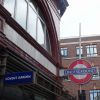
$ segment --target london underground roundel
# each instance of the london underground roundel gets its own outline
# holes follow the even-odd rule
[[[92,74],[89,73],[83,74],[82,75],[80,71],[79,74],[75,75],[76,74],[70,74],[69,76],[71,81],[72,81],[78,84],[83,84],[87,82],[92,78]],[[79,59],[81,60],[77,60],[72,63],[69,68],[70,70],[79,69],[84,69],[91,68],[91,66],[87,61],[83,60]],[[77,71],[77,73],[78,73],[78,72]]]

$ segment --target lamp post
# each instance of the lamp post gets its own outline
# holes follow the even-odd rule
[[[79,23],[79,59],[81,59],[81,23]],[[80,94],[82,94],[82,85],[80,83],[79,87],[80,91]]]
[[[79,23],[79,59],[81,59],[81,23]],[[78,99],[83,100],[84,100],[83,96],[82,85],[81,83],[79,86],[79,92],[80,98]]]
[[[81,59],[81,23],[79,23],[79,59]]]

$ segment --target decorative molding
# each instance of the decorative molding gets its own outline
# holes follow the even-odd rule
[[[68,60],[75,59],[79,59],[79,57],[63,57],[62,59]],[[82,59],[91,58],[100,58],[100,55],[96,55],[98,56],[92,56],[88,57],[86,56],[82,57]]]
[[[81,41],[82,45],[84,43],[90,43],[91,44],[100,42],[100,40],[92,40],[88,41]],[[61,46],[64,45],[77,44],[79,44],[79,42],[70,42],[68,43],[60,43]]]

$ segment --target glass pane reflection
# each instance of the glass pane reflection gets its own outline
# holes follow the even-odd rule
[[[90,93],[90,100],[100,100],[100,90],[91,90]]]
[[[39,18],[38,20],[38,29],[37,40],[40,45],[45,48],[44,43],[45,45],[44,40],[45,28],[45,26],[41,20]]]
[[[33,38],[36,39],[36,22],[37,16],[31,7],[29,7],[28,22],[28,26],[27,27],[28,31]]]
[[[25,29],[26,29],[26,23],[27,9],[27,4],[25,0],[17,0],[17,5],[16,14],[16,18],[15,18],[20,25]]]
[[[4,7],[10,12],[13,17],[14,17],[14,10],[15,4],[15,0],[4,0]]]

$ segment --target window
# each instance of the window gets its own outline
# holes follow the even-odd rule
[[[15,0],[4,0],[4,6],[11,14],[13,18],[14,16],[15,4]]]
[[[46,50],[51,53],[51,49],[50,42],[49,34],[46,26],[45,20],[40,8],[37,5],[35,1],[36,0],[4,0],[4,6],[11,14],[14,19],[29,33],[42,47]]]
[[[30,35],[36,40],[36,28],[37,16],[32,7],[30,5],[29,7],[28,10],[29,8],[28,13],[28,19],[27,30]]]
[[[27,14],[27,2],[24,0],[15,0],[17,1],[16,8],[16,13],[15,11],[16,15],[15,18],[18,23],[25,29],[26,29],[26,24],[27,18],[26,20]]]
[[[96,45],[88,45],[87,47],[86,45],[87,51],[87,55],[88,57],[93,56],[97,56],[97,49]]]
[[[46,30],[45,27],[44,23],[39,19],[38,20],[38,26],[37,39],[38,43],[41,44],[42,47],[45,47],[44,34]]]
[[[81,48],[77,47],[76,48],[76,56],[79,57],[80,52],[82,57],[83,55],[83,47],[81,45]]]
[[[100,100],[100,90],[91,90],[90,93],[90,100]]]
[[[96,80],[98,79],[99,81],[100,77],[100,68],[98,67],[96,67],[97,71],[97,73],[93,74],[93,78],[91,79]]]
[[[67,57],[68,55],[68,49],[66,48],[61,48],[61,56],[63,57]]]
[[[62,77],[63,82],[64,82],[70,81],[69,75],[65,75],[67,76]]]

